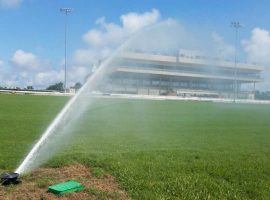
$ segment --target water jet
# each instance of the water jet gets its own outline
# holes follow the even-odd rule
[[[88,78],[84,84],[76,94],[69,100],[51,123],[45,130],[15,171],[14,173],[23,174],[37,168],[51,158],[67,140],[68,136],[76,131],[72,131],[79,119],[90,106],[94,100],[93,96],[93,92],[97,90],[97,92],[102,85],[112,86],[109,80],[110,73],[115,71],[119,60],[122,58],[119,56],[128,51],[151,52],[160,49],[163,51],[168,52],[179,47],[179,46],[183,47],[181,38],[186,38],[183,29],[178,23],[171,20],[169,20],[145,28],[137,32],[126,38],[126,40],[102,62],[101,62],[99,67]],[[103,87],[106,94],[107,87]],[[181,37],[178,35],[184,35]],[[167,38],[171,38],[168,41]]]

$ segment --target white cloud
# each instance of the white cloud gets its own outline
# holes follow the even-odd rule
[[[28,70],[32,70],[36,69],[40,66],[40,62],[36,55],[30,52],[28,52],[24,51],[20,49],[16,51],[11,59],[11,62],[16,66],[22,69]]]
[[[32,78],[32,84],[37,86],[40,87],[48,86],[57,82],[63,82],[64,80],[64,70],[62,69],[58,70],[54,70],[42,71],[35,74]],[[90,71],[91,70],[87,68],[82,66],[73,66],[67,70],[67,78],[68,82],[67,86],[73,86],[76,82],[80,82],[83,83],[85,78]]]
[[[73,59],[69,62],[67,74],[68,82],[68,87],[79,81],[84,82],[85,77],[91,72],[91,65],[109,56],[112,51],[116,48],[133,33],[147,26],[155,23],[159,21],[160,17],[159,11],[153,8],[151,11],[143,13],[128,13],[120,16],[120,24],[106,22],[105,18],[103,17],[96,20],[97,28],[92,29],[83,35],[83,41],[88,45],[87,48],[81,49],[77,49],[74,53]],[[11,68],[12,73],[9,73],[8,78],[6,81],[6,85],[13,86],[23,86],[32,85],[37,88],[44,88],[51,84],[65,80],[64,79],[63,63],[59,63],[57,67],[49,62],[40,58],[32,52],[29,52],[19,49],[13,55],[11,59]]]
[[[0,86],[17,87],[15,86],[25,87],[29,85],[35,86],[33,87],[36,88],[45,88],[52,84],[59,82],[64,82],[64,70],[62,69],[52,69],[50,70],[45,70],[36,72],[26,71],[5,74],[5,76],[0,75],[3,83],[5,83]],[[86,76],[90,73],[90,69],[82,66],[72,66],[67,72],[68,87],[73,85],[77,82],[81,82],[82,84],[85,80]]]
[[[76,50],[74,55],[75,61],[79,63],[90,64],[106,57],[110,54],[110,52],[119,46],[133,33],[145,27],[158,22],[161,17],[159,11],[153,8],[150,12],[140,13],[131,12],[120,16],[120,25],[114,23],[110,23],[106,22],[105,17],[102,17],[96,20],[98,27],[90,30],[86,33],[82,37],[85,42],[89,45],[89,48]]]
[[[48,86],[45,84],[60,80],[59,77],[62,75],[56,70],[52,70],[52,66],[48,60],[43,60],[38,57],[38,56],[31,52],[28,52],[20,49],[15,51],[11,59],[11,69],[13,73],[9,74],[10,78],[9,82],[6,82],[7,85],[12,86],[21,86],[21,87],[29,85],[40,86]]]
[[[224,57],[222,58],[227,58],[232,56],[233,54],[234,56],[235,49],[232,45],[228,44],[224,41],[224,38],[215,32],[213,32],[211,36],[213,41],[218,55]]]
[[[63,70],[57,71],[59,70],[52,70],[50,71],[46,71],[40,72],[35,74],[33,78],[33,85],[40,86],[47,86],[53,83],[54,83],[62,81],[63,83],[64,76],[64,72]]]
[[[82,65],[88,65],[88,66],[99,61],[99,60],[103,60],[105,58],[109,56],[112,51],[112,49],[108,47],[104,47],[100,49],[79,49],[74,52],[74,60],[77,64]]]
[[[259,84],[258,84],[260,89],[269,91],[270,85],[270,73],[269,69],[270,63],[270,34],[268,30],[259,28],[254,28],[251,33],[251,37],[249,39],[243,40],[242,41],[242,45],[247,56],[247,61],[257,63],[262,65],[266,67],[263,74],[262,75],[265,81]]]
[[[122,41],[126,35],[125,30],[121,27],[113,23],[107,23],[105,22],[105,18],[101,18],[96,21],[99,26],[99,29],[93,29],[89,30],[86,34],[83,35],[83,40],[91,46],[98,48],[98,47],[111,46],[119,45]]]
[[[13,8],[18,6],[24,1],[22,0],[0,0],[0,7],[7,8]]]
[[[0,67],[4,66],[4,61],[0,60]]]
[[[242,43],[245,53],[246,51],[248,61],[253,62],[261,63],[266,64],[270,64],[270,38],[269,31],[264,29],[259,28],[255,28],[252,30],[251,37],[247,40],[243,40]]]
[[[53,64],[47,60],[41,59],[33,53],[18,49],[13,55],[11,59],[9,70],[4,73],[0,74],[2,82],[6,84],[4,86],[14,87],[18,86],[22,87],[26,87],[28,85],[32,85],[36,88],[45,88],[49,85],[58,82],[64,82],[64,63],[62,62],[57,65]],[[89,74],[91,70],[90,67],[85,67],[81,65],[75,65],[71,63],[68,67],[67,72],[68,86],[73,86],[77,82],[83,83],[87,74]],[[0,67],[2,63],[0,59]]]
[[[84,83],[86,77],[90,72],[90,67],[86,68],[88,67],[80,66],[72,66],[72,67],[68,73],[69,85],[72,86],[77,82],[79,82]]]
[[[142,14],[137,13],[133,12],[122,15],[120,18],[123,25],[123,29],[128,30],[126,31],[132,32],[137,31],[143,27],[156,23],[159,19],[160,18],[160,14],[158,10],[154,9],[153,8],[151,12],[146,12]]]
[[[105,17],[102,17],[96,20],[96,24],[100,27],[97,29],[93,29],[89,30],[86,34],[83,35],[83,40],[90,45],[95,47],[112,46],[119,45],[127,36],[136,31],[137,31],[142,28],[155,23],[159,20],[160,16],[159,11],[155,9],[154,9],[150,12],[146,12],[141,14],[132,12],[133,13],[128,13],[123,15],[120,17],[121,25],[118,25],[114,23],[108,23],[105,21]]]

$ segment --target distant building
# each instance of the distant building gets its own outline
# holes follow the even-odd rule
[[[73,87],[71,87],[67,89],[67,93],[70,93],[75,94],[76,93],[76,89]]]
[[[263,81],[260,75],[264,68],[260,66],[252,64],[238,63],[236,68],[233,62],[217,58],[209,58],[195,54],[189,54],[180,50],[179,55],[163,55],[151,53],[142,53],[134,52],[122,53],[117,60],[113,63],[114,67],[109,76],[109,82],[104,89],[106,92],[117,93],[152,95],[174,95],[190,97],[192,96],[203,97],[228,98],[233,98],[234,92],[234,82],[236,79],[238,98],[254,99],[256,83]],[[243,90],[243,86],[248,84],[252,86],[252,90],[247,91]]]

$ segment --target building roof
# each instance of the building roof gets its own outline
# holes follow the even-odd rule
[[[152,54],[148,53],[126,52],[128,53],[122,53],[119,58],[125,59],[134,60],[138,62],[149,63],[153,63],[170,66],[176,66],[195,67],[205,67],[214,66],[220,68],[234,69],[235,67],[235,63],[233,62],[220,59],[209,59],[205,57],[200,56],[194,57],[181,55],[177,56],[165,55]],[[264,67],[259,65],[243,63],[237,63],[236,67],[238,70],[245,71],[256,72],[260,72],[264,70]]]

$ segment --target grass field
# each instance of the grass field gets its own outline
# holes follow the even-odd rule
[[[79,162],[95,168],[101,168],[115,176],[120,184],[133,199],[269,199],[270,195],[270,105],[224,104],[197,102],[103,99],[98,99],[94,105],[88,110],[78,124],[74,132],[72,142],[45,165],[58,166],[74,162]],[[64,97],[47,97],[20,95],[0,95],[0,169],[10,170],[14,169],[35,141],[68,99]]]

